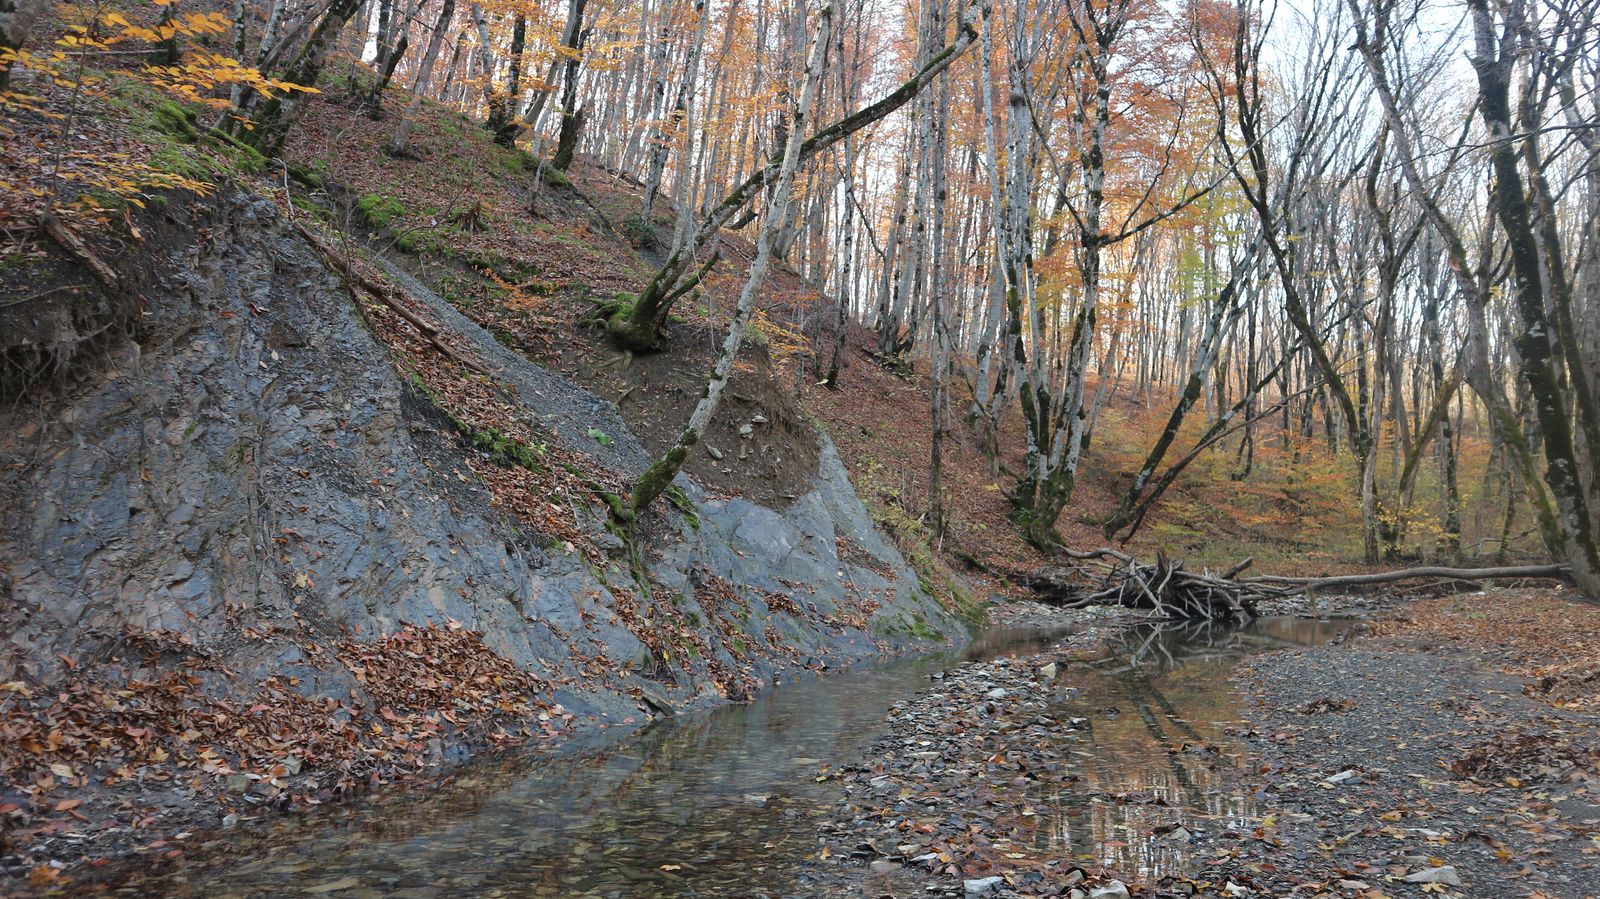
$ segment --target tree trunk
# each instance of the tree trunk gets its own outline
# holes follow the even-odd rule
[[[637,349],[655,348],[657,332],[664,324],[671,305],[667,301],[701,247],[726,225],[769,184],[775,182],[781,165],[775,161],[762,167],[731,192],[709,215],[655,274],[629,312],[619,313],[609,321],[612,337],[625,346]],[[818,131],[801,144],[798,151],[801,162],[894,112],[916,96],[977,39],[980,15],[986,24],[990,8],[985,0],[971,0],[963,12],[955,40],[918,72],[882,99]]]
[[[568,47],[570,53],[563,67],[563,90],[561,112],[562,118],[558,136],[557,147],[551,165],[559,171],[564,171],[570,166],[586,116],[587,107],[577,108],[578,75],[588,31],[582,24],[587,0],[571,0],[577,29]]]
[[[1566,558],[1579,589],[1587,596],[1600,597],[1600,564],[1587,497],[1580,480],[1574,448],[1574,436],[1552,357],[1551,323],[1546,316],[1540,261],[1511,128],[1509,93],[1514,52],[1511,22],[1503,42],[1498,42],[1487,0],[1467,0],[1474,24],[1476,52],[1472,61],[1479,85],[1478,111],[1492,140],[1489,151],[1495,175],[1492,198],[1496,213],[1508,239],[1521,330],[1515,337],[1521,376],[1528,385],[1545,452],[1545,478],[1556,507]]]
[[[359,0],[333,0],[305,45],[282,74],[282,80],[309,87],[315,85],[335,41],[360,4]],[[279,93],[263,104],[255,118],[255,127],[245,138],[264,156],[275,157],[280,153],[289,131],[301,115],[308,95],[293,91]]]
[[[389,152],[394,155],[404,155],[408,150],[410,134],[422,105],[442,43],[454,13],[455,0],[444,0],[441,12],[430,37],[416,82],[413,86],[413,94],[394,136],[388,147]]]
[[[45,9],[48,0],[0,0],[0,50],[21,50],[34,30],[34,23]],[[11,64],[0,64],[0,91],[11,90]]]
[[[792,112],[789,135],[779,167],[773,199],[764,216],[753,262],[733,314],[728,334],[703,394],[693,411],[687,425],[672,447],[641,476],[634,489],[631,506],[635,515],[647,508],[671,483],[681,469],[690,450],[697,445],[716,410],[742,343],[745,327],[757,294],[763,284],[772,255],[772,247],[793,187],[794,175],[801,159],[801,136],[820,82],[832,15],[832,6],[826,6],[819,14],[808,57],[803,87],[798,102]]]

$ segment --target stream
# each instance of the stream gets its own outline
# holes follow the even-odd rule
[[[992,630],[960,651],[866,667],[782,686],[750,702],[660,721],[638,730],[581,738],[559,753],[503,752],[466,765],[445,782],[394,788],[359,801],[190,839],[182,862],[165,868],[144,867],[102,875],[113,895],[232,896],[328,895],[346,899],[464,896],[786,896],[859,895],[870,879],[880,891],[913,883],[911,870],[869,879],[866,869],[817,858],[817,827],[835,811],[840,786],[818,776],[832,765],[849,762],[885,728],[885,714],[895,702],[929,687],[929,676],[967,661],[1031,655],[1057,642],[1065,630]],[[1282,617],[1260,619],[1244,627],[1135,625],[1097,650],[1073,656],[1059,674],[1061,716],[1089,719],[1073,732],[1072,753],[1082,767],[1072,788],[1032,797],[1048,820],[1039,837],[1082,858],[1132,873],[1156,874],[1178,870],[1188,859],[1182,842],[1147,836],[1152,827],[1180,822],[1193,829],[1212,829],[1254,814],[1242,742],[1230,733],[1241,712],[1228,676],[1239,660],[1260,651],[1325,642],[1345,630],[1349,622]]]

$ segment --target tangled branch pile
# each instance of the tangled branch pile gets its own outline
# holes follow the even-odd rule
[[[1107,547],[1081,553],[1058,545],[1057,549],[1071,560],[1067,566],[1045,566],[1032,575],[1029,586],[1044,600],[1072,608],[1104,604],[1143,609],[1174,618],[1222,620],[1241,620],[1256,617],[1256,605],[1264,600],[1279,599],[1319,589],[1349,589],[1424,578],[1443,583],[1500,579],[1559,579],[1569,572],[1564,564],[1547,564],[1474,569],[1427,567],[1351,575],[1303,578],[1266,575],[1248,578],[1237,577],[1254,562],[1248,558],[1219,575],[1186,571],[1183,561],[1170,561],[1159,551],[1155,564],[1142,564],[1127,554]]]
[[[1290,595],[1294,589],[1234,579],[1251,561],[1246,560],[1219,576],[1186,570],[1182,561],[1169,560],[1159,552],[1155,564],[1142,564],[1129,555],[1103,548],[1090,553],[1068,553],[1090,564],[1071,567],[1046,567],[1035,573],[1032,582],[1033,590],[1070,608],[1104,603],[1145,610],[1175,618],[1239,620],[1256,617],[1256,604],[1262,600]],[[1098,588],[1086,588],[1084,583],[1098,583]]]

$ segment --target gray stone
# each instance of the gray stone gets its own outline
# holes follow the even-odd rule
[[[1454,866],[1439,866],[1418,871],[1405,876],[1403,880],[1408,883],[1430,883],[1451,886],[1463,886]]]
[[[965,894],[970,897],[978,897],[990,895],[997,892],[1004,882],[1004,878],[1000,876],[991,876],[983,878],[963,880],[963,886]]]
[[[642,699],[649,708],[663,715],[672,716],[676,715],[676,709],[664,689],[657,682],[647,679],[640,679],[639,686]]]
[[[1129,899],[1130,895],[1127,887],[1121,880],[1112,880],[1106,884],[1092,888],[1089,893],[1090,899]]]

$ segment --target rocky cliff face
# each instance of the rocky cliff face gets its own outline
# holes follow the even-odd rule
[[[551,686],[549,698],[580,714],[629,714],[646,707],[689,706],[740,693],[795,667],[814,668],[955,636],[961,627],[921,589],[902,557],[877,534],[826,440],[811,489],[779,511],[734,497],[713,499],[692,482],[683,482],[694,509],[661,514],[640,536],[611,528],[600,496],[571,512],[606,551],[601,561],[539,535],[503,512],[466,462],[470,452],[452,425],[395,367],[341,280],[265,199],[234,193],[166,213],[167,223],[119,266],[142,271],[144,314],[135,336],[75,362],[77,379],[12,399],[0,413],[0,680],[40,685],[98,670],[137,673],[180,656],[210,659],[207,690],[224,694],[273,675],[290,676],[307,695],[362,697],[368,685],[327,648],[341,640],[372,641],[412,625],[452,621],[481,634],[484,645]],[[541,425],[552,443],[624,476],[641,470],[648,459],[613,407],[503,347],[418,284],[409,291],[435,323],[479,358],[501,394]]]

